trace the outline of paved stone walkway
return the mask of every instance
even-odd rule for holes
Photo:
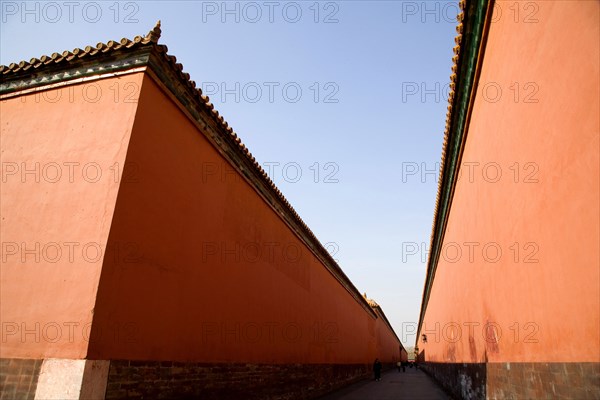
[[[406,372],[389,371],[383,374],[381,381],[363,381],[342,389],[319,399],[320,400],[402,400],[406,399],[414,400],[418,399],[427,400],[446,400],[450,399],[445,393],[430,377],[420,370],[413,368],[406,368]]]

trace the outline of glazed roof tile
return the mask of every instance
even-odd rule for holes
[[[464,13],[466,0],[461,0],[459,3],[460,12],[457,16],[457,24],[456,28],[457,34],[454,41],[456,45],[453,48],[454,55],[452,58],[453,64],[451,68],[450,83],[450,89],[448,97],[448,102],[445,125],[444,135],[442,147],[440,167],[440,176],[443,176],[445,166],[446,152],[452,120],[452,114],[455,94],[458,65],[460,60],[460,54],[462,38]],[[435,232],[435,228],[438,221],[438,211],[440,204],[441,195],[443,184],[442,179],[439,179],[434,210],[434,219],[432,225],[430,243],[433,243]],[[429,259],[426,264],[429,265]],[[431,257],[431,252],[428,256]]]
[[[441,158],[440,170],[430,242],[431,246],[427,262],[427,268],[420,313],[418,333],[422,327],[439,259],[440,249],[443,243],[446,226],[456,186],[460,163],[467,133],[468,126],[481,66],[483,59],[487,34],[493,14],[493,0],[460,0],[459,4],[460,12],[457,17],[457,22],[453,61],[449,95]]]
[[[137,36],[132,40],[123,37],[120,41],[115,41],[111,40],[106,43],[99,42],[95,47],[87,46],[84,49],[76,48],[71,51],[66,50],[61,53],[53,53],[49,56],[45,54],[38,58],[32,58],[29,62],[25,61],[21,61],[17,63],[12,63],[8,65],[0,65],[0,74],[4,79],[8,74],[33,70],[49,65],[61,64],[66,64],[76,59],[90,58],[95,55],[123,49],[129,49],[143,45],[156,44],[161,35],[160,22],[159,20],[155,26],[145,37]],[[163,48],[166,54],[167,48],[163,44],[158,46]]]

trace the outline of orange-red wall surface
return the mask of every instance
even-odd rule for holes
[[[161,360],[220,362],[365,364],[378,357],[384,362],[396,362],[400,356],[400,343],[387,324],[353,298],[257,192],[218,152],[183,112],[147,74],[141,73],[103,79],[2,100],[2,358],[65,358]]]
[[[169,97],[147,74],[144,79],[128,152],[124,179],[120,187],[109,237],[109,246],[120,247],[128,256],[104,260],[88,357],[96,359],[120,359],[276,363],[369,363],[376,357],[390,362],[399,360],[399,341],[387,325],[367,312],[332,275],[253,187],[235,171]],[[121,334],[118,339],[102,332],[107,327],[119,327]]]
[[[398,360],[400,343],[389,327],[355,300],[252,187],[228,163],[148,75],[134,74],[10,98],[2,101],[2,334],[2,356],[21,358],[81,358],[283,363],[362,363],[376,358],[391,362]],[[129,97],[115,97],[126,84]]]
[[[137,54],[117,53],[117,57],[142,64],[132,72],[111,59],[105,66],[113,72],[14,92],[10,90],[40,83],[25,73],[10,76],[0,104],[2,115],[2,174],[1,359],[9,398],[66,396],[120,398],[142,397],[189,398],[315,398],[367,376],[376,357],[388,368],[401,359],[403,348],[380,308],[364,298],[331,261],[320,259],[319,244],[300,224],[261,177],[245,169],[252,166],[234,143],[228,145],[226,128],[219,124],[195,92],[186,91],[171,58],[161,58],[161,48],[139,42]],[[82,73],[77,58],[64,65],[63,77]]]
[[[0,315],[2,326],[1,354],[3,358],[82,358],[86,356],[99,279],[121,176],[136,110],[142,73],[38,91],[0,101],[2,179],[0,183],[2,260],[1,266]],[[129,96],[130,102],[125,101],[125,94]]]
[[[600,362],[600,317],[599,152],[600,120],[599,87],[599,5],[598,1],[564,2],[537,2],[536,23],[515,22],[509,8],[514,2],[499,1],[504,17],[496,17],[491,26],[461,164],[461,174],[453,199],[443,246],[421,332],[427,335],[427,342],[417,342],[427,361],[462,363],[498,362]]]

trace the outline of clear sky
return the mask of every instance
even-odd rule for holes
[[[161,41],[205,92],[255,156],[313,232],[333,255],[360,292],[378,301],[404,344],[413,345],[416,337],[411,333],[418,321],[437,186],[437,170],[440,161],[456,25],[457,1],[207,1],[84,1],[26,2],[1,0],[0,63],[6,64],[79,47],[146,34],[160,18],[162,25]]]

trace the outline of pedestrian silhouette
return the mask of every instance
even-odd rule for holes
[[[373,368],[375,379],[375,381],[380,381],[381,379],[381,373],[382,365],[378,358],[376,358],[374,364],[373,363]]]

